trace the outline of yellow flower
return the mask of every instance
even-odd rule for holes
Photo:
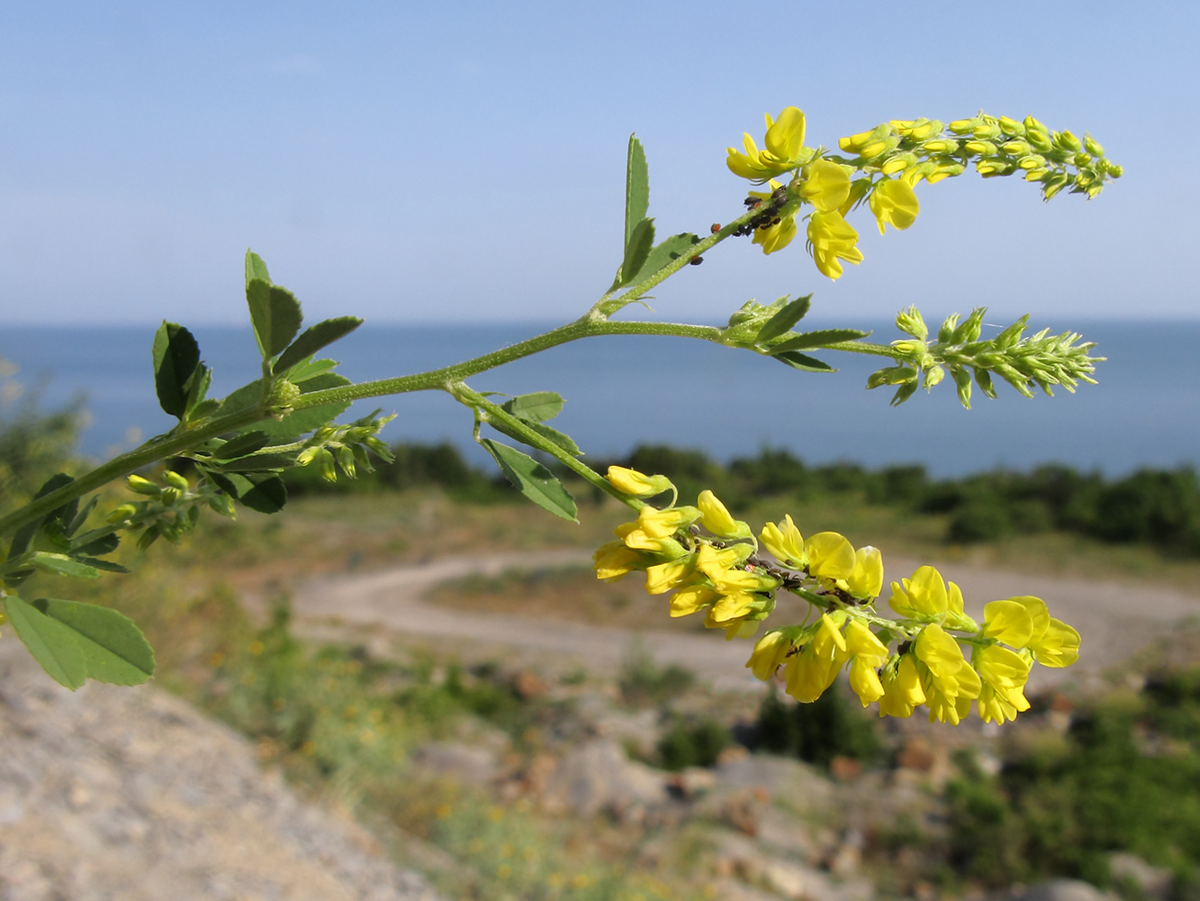
[[[879,711],[881,716],[910,717],[917,706],[926,702],[926,696],[921,684],[915,658],[912,654],[904,654],[898,658],[896,663],[885,667],[881,681],[884,693],[880,701]]]
[[[680,617],[690,615],[710,606],[721,599],[721,595],[705,585],[691,585],[678,589],[670,599],[670,617]]]
[[[614,581],[635,570],[644,568],[645,564],[643,556],[635,550],[629,548],[621,541],[615,541],[604,544],[593,554],[594,568],[598,579],[606,581]]]
[[[913,643],[913,651],[921,664],[922,686],[930,700],[939,695],[953,703],[961,696],[968,700],[979,695],[981,684],[979,676],[966,661],[958,642],[937,624],[930,624],[923,629]]]
[[[849,679],[852,688],[860,699],[864,707],[884,696],[884,689],[877,672],[887,659],[889,650],[867,627],[857,620],[851,620],[846,628],[845,637],[847,651],[850,655]]]
[[[782,214],[779,221],[768,226],[755,229],[752,243],[761,246],[765,255],[768,255],[787,246],[791,243],[798,231],[794,212]]]
[[[995,619],[991,632],[986,634],[1017,648],[1024,647],[1029,649],[1038,663],[1051,668],[1067,667],[1078,659],[1080,644],[1080,634],[1071,626],[1050,616],[1046,603],[1039,598],[1028,596],[1018,596],[1003,602],[993,602],[985,607],[985,619]],[[1021,644],[1017,644],[1005,637],[1001,637],[1001,612],[1006,618],[1012,615],[1010,604],[1019,605],[1029,614],[1031,625],[1029,639]],[[986,617],[989,608],[994,610],[994,617]]]
[[[637,497],[649,497],[662,493],[671,487],[670,481],[663,475],[648,476],[636,470],[613,465],[608,468],[607,477],[610,483],[623,493]]]
[[[918,568],[910,579],[906,578],[899,583],[891,582],[892,594],[889,600],[889,606],[900,616],[916,619],[922,619],[936,616],[948,611],[950,601],[945,582],[938,570],[931,566],[926,565]],[[960,610],[962,605],[961,592],[957,591],[957,586],[951,583],[952,588],[957,594],[957,602]]]
[[[907,229],[914,222],[919,210],[919,203],[911,185],[907,180],[885,178],[876,184],[870,196],[869,206],[876,218],[880,234],[885,233],[885,224],[889,224],[900,230]]]
[[[821,696],[835,680],[837,673],[848,658],[846,642],[840,631],[840,626],[845,620],[845,614],[839,611],[832,614],[824,614],[813,635],[801,652],[789,658],[785,666],[786,692],[801,703],[811,703]]]
[[[838,532],[826,531],[811,536],[804,543],[805,554],[808,559],[808,571],[813,577],[835,581],[848,579],[854,574],[856,559],[855,550],[848,540]]]
[[[843,272],[842,261],[858,264],[864,258],[856,246],[858,236],[856,231],[845,221],[840,213],[836,211],[812,213],[806,234],[813,258],[820,272],[835,281]]]
[[[793,645],[787,634],[780,630],[772,630],[762,637],[756,644],[746,665],[759,680],[764,681],[769,680],[786,658]]]
[[[796,168],[799,164],[805,136],[805,116],[797,107],[786,107],[775,121],[770,115],[766,115],[765,150],[760,151],[754,140],[748,133],[744,134],[744,153],[728,147],[727,165],[734,174],[758,182],[763,182],[774,176]]]
[[[817,160],[803,168],[804,180],[799,189],[799,195],[821,212],[837,211],[849,197],[851,188],[850,178],[842,167],[830,160]]]
[[[884,571],[880,551],[872,546],[856,549],[853,572],[844,581],[844,586],[839,583],[851,596],[861,600],[873,599],[879,596],[882,588]]]
[[[646,588],[648,593],[654,595],[663,593],[682,586],[694,573],[695,561],[695,554],[683,558],[647,567],[646,572]]]
[[[1006,719],[1013,719],[1018,711],[1028,710],[1030,705],[1022,691],[1028,678],[1031,664],[1028,659],[1007,648],[996,644],[979,650],[974,654],[974,662],[984,686],[989,689],[986,709],[981,703],[980,715],[987,721],[1003,713]],[[996,704],[996,699],[1003,702],[1003,707]]]
[[[788,567],[800,569],[807,565],[808,559],[804,549],[804,539],[789,514],[785,516],[784,522],[780,525],[768,522],[764,526],[759,537],[760,542],[775,558]]]
[[[724,538],[747,538],[751,535],[749,527],[745,522],[734,520],[722,502],[709,490],[705,490],[698,496],[697,505],[701,512],[701,524],[712,534]]]
[[[649,538],[665,538],[673,536],[678,531],[689,527],[700,518],[700,512],[697,508],[689,506],[675,507],[663,510],[659,510],[651,506],[647,506],[640,509],[637,525]]]
[[[984,608],[984,621],[982,630],[984,637],[995,639],[1015,648],[1024,648],[1032,637],[1034,629],[1033,605],[1027,605],[1015,599],[989,602]],[[1045,606],[1039,599],[1029,598],[1039,602],[1044,611]],[[1045,616],[1048,622],[1048,611]]]

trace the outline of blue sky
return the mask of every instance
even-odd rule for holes
[[[826,143],[891,118],[1034,114],[1052,127],[1092,132],[1126,176],[1091,203],[1068,195],[1044,205],[1034,187],[1015,180],[955,179],[921,189],[922,216],[910,231],[879,237],[868,216],[857,219],[866,261],[835,284],[818,274],[799,243],[766,259],[746,241],[730,242],[656,292],[655,308],[665,318],[716,321],[748,299],[816,291],[814,313],[851,325],[917,302],[931,319],[986,304],[998,319],[1027,312],[1060,326],[1074,318],[1198,316],[1195,267],[1198,149],[1200,7],[1192,3],[884,4],[616,3],[309,4],[5,3],[0,18],[0,323],[236,323],[244,320],[240,261],[247,245],[265,257],[276,281],[296,291],[310,318],[353,313],[374,321],[566,320],[580,314],[608,284],[619,260],[625,140],[635,130],[649,153],[652,213],[662,234],[707,227],[738,214],[746,186],[724,167],[725,148],[747,131],[761,136],[763,113],[796,104],[807,112],[809,143]]]

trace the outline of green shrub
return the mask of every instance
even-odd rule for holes
[[[767,695],[761,706],[755,728],[755,747],[780,755],[794,756],[811,763],[827,767],[834,757],[843,756],[866,762],[877,757],[882,747],[877,719],[848,698],[844,692],[836,686],[808,705],[781,699],[773,688]]]
[[[715,765],[720,754],[732,741],[730,730],[718,721],[707,717],[694,722],[677,717],[664,733],[657,745],[659,764],[665,770],[679,771],[691,766],[708,767]]]

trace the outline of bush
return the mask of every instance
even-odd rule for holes
[[[774,688],[769,692],[761,706],[755,730],[755,746],[772,753],[797,757],[810,763],[827,767],[834,757],[848,757],[866,762],[877,757],[882,747],[876,718],[867,713],[855,702],[850,701],[837,686],[827,691],[811,704],[798,704],[788,700],[781,700]]]
[[[667,770],[679,771],[691,766],[708,767],[715,765],[721,752],[730,744],[732,739],[730,730],[719,722],[710,718],[703,718],[696,722],[676,718],[658,742],[657,747],[660,767]]]

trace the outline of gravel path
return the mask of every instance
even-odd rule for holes
[[[494,650],[531,659],[556,658],[602,670],[614,670],[637,641],[661,664],[677,663],[688,667],[721,689],[754,688],[761,685],[743,668],[750,648],[746,641],[723,642],[719,633],[701,635],[671,628],[637,634],[624,629],[440,608],[425,599],[434,585],[473,574],[497,575],[509,569],[527,570],[587,564],[590,554],[573,549],[480,556],[449,557],[419,565],[398,567],[373,573],[326,577],[303,584],[292,598],[301,627],[343,624],[422,638],[483,652]],[[1017,595],[1036,595],[1047,601],[1053,614],[1076,627],[1082,635],[1082,657],[1077,665],[1061,671],[1035,667],[1032,688],[1067,682],[1086,682],[1107,666],[1127,658],[1182,623],[1200,619],[1200,594],[1187,595],[1172,589],[1063,578],[950,564],[939,567],[945,576],[962,586],[970,614],[981,617],[984,602]],[[888,578],[911,572],[920,564],[914,560],[890,558]]]

